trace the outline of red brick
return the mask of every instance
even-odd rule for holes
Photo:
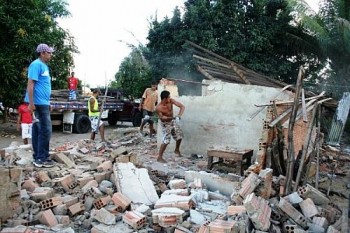
[[[68,208],[70,215],[73,216],[80,213],[84,211],[85,209],[84,205],[82,203],[78,202],[79,203],[74,204]]]
[[[108,161],[105,161],[97,167],[97,171],[99,172],[108,171],[112,171],[112,162],[110,160],[106,160]]]
[[[48,181],[52,180],[51,179],[48,174],[47,171],[41,170],[39,171],[37,171],[35,175],[36,181],[41,184],[42,183]]]
[[[21,181],[23,177],[22,176],[22,169],[18,167],[13,167],[15,168],[10,168],[10,176],[11,182],[17,182]]]
[[[130,206],[131,202],[128,198],[121,193],[119,192],[115,193],[112,197],[112,199],[114,203],[116,206],[120,206],[123,210],[125,210]]]
[[[37,217],[40,223],[44,224],[50,227],[52,227],[58,224],[58,222],[55,216],[51,210],[52,209],[47,209],[49,210],[41,211],[37,216]]]
[[[38,187],[30,194],[31,198],[35,201],[40,201],[48,199],[53,197],[54,192],[52,188],[46,187]]]
[[[63,187],[66,192],[70,193],[72,190],[73,189],[77,186],[77,181],[76,183],[75,178],[71,173],[70,175],[66,175],[66,176],[60,179],[61,186]]]
[[[62,198],[60,197],[54,197],[49,199],[48,199],[40,202],[41,206],[41,207],[43,210],[52,208],[61,204],[63,204]]]
[[[80,178],[77,179],[77,182],[80,188],[84,187],[87,183],[95,179],[93,178],[95,177],[89,176],[88,177],[84,177]]]
[[[98,209],[102,209],[100,208],[104,207],[112,200],[110,196],[107,196],[100,198],[94,201],[93,206],[94,204],[94,208]]]
[[[123,221],[128,224],[135,229],[139,229],[143,227],[146,223],[146,216],[136,211],[126,211],[126,212],[123,216]]]
[[[33,192],[35,189],[36,188],[40,186],[36,183],[35,183],[33,179],[27,179],[27,181],[26,179],[22,185],[22,189],[26,189],[29,192]]]
[[[96,183],[101,183],[101,181],[106,180],[110,180],[110,179],[112,172],[113,171],[104,171],[106,172],[94,173],[94,179],[98,182]]]
[[[227,215],[232,215],[245,213],[246,212],[246,208],[243,205],[239,206],[231,206],[233,205],[227,207]]]
[[[209,231],[209,232],[222,233],[233,232],[233,228],[236,223],[235,221],[230,222],[222,220],[215,220],[208,225]]]

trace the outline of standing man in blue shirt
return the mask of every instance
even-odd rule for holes
[[[49,157],[49,146],[52,130],[50,112],[51,79],[47,63],[51,60],[54,49],[45,44],[38,44],[36,51],[38,58],[31,63],[28,69],[28,76],[27,91],[25,101],[29,103],[29,109],[35,116],[32,127],[32,142],[34,162],[32,163],[37,167],[51,167],[55,164],[53,162]]]

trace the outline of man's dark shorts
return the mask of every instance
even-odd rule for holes
[[[146,124],[147,122],[151,124],[152,122],[153,124],[153,112],[145,110],[144,108],[142,112],[143,114],[143,120]]]

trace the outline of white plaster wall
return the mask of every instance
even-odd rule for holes
[[[281,89],[260,86],[235,84],[216,81],[211,82],[209,86],[203,86],[203,96],[186,96],[174,97],[176,94],[170,96],[184,104],[186,108],[183,116],[181,120],[181,126],[184,132],[184,138],[182,142],[181,149],[182,153],[187,154],[195,153],[198,154],[206,154],[208,148],[213,145],[233,147],[239,149],[253,149],[255,154],[257,153],[262,131],[264,119],[266,115],[266,108],[262,111],[251,121],[246,120],[259,109],[254,104],[262,104],[269,103],[271,99],[275,98],[278,93],[281,93]],[[277,100],[291,100],[292,97],[286,91],[278,96]],[[160,125],[158,124],[157,142],[159,147],[162,135]],[[172,143],[167,148],[167,152],[174,150],[175,144],[172,139]],[[172,88],[159,85],[159,93],[166,88],[171,92]],[[174,107],[174,115],[178,113],[178,108]]]

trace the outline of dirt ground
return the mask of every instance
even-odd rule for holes
[[[51,139],[50,143],[50,147],[56,147],[66,143],[71,142],[77,141],[83,139],[90,139],[90,133],[82,134],[67,133],[63,133],[61,127],[54,127],[53,130]],[[16,123],[0,123],[0,149],[9,146],[11,142],[22,142],[21,133],[16,130]],[[109,126],[106,121],[105,134],[106,138],[113,134],[113,130],[119,127],[129,127],[132,125],[128,123],[120,123],[116,126]],[[97,135],[95,140],[100,140],[99,134]],[[3,120],[0,118],[0,122]]]

